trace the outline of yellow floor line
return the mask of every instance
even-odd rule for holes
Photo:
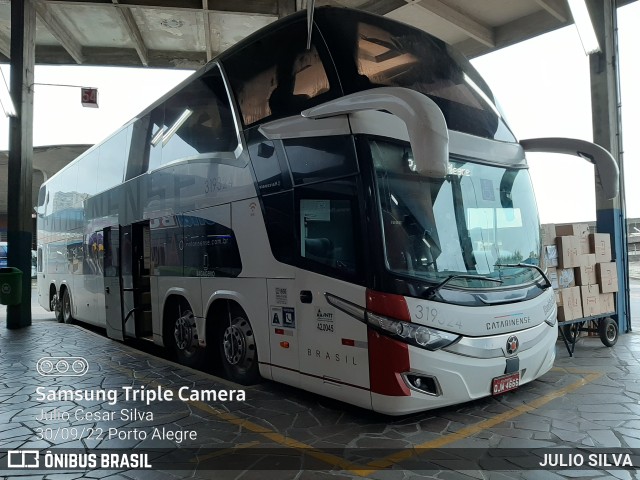
[[[367,466],[378,469],[388,468],[393,465],[400,462],[419,455],[421,449],[433,449],[442,447],[467,438],[480,432],[486,429],[491,428],[503,422],[508,421],[525,413],[529,413],[554,400],[574,391],[595,380],[603,375],[603,373],[595,372],[585,373],[585,377],[563,388],[536,399],[525,405],[520,406],[491,418],[470,426],[463,428],[457,432],[432,440],[416,445],[411,449],[404,450],[381,459],[368,463]]]
[[[296,449],[307,455],[330,465],[360,476],[366,477],[379,470],[388,468],[398,463],[420,455],[420,450],[439,448],[464,439],[509,420],[537,409],[553,400],[561,397],[578,389],[602,376],[602,372],[587,372],[572,368],[554,367],[552,370],[585,375],[583,378],[559,390],[550,393],[537,399],[491,418],[469,426],[448,435],[416,445],[411,449],[403,450],[378,460],[373,461],[364,466],[350,462],[340,457],[320,451],[307,444],[285,436],[266,427],[261,426],[249,420],[238,417],[231,413],[219,410],[203,402],[197,401],[184,401],[188,404],[227,422],[241,427],[251,432],[261,435],[270,440],[286,447]],[[147,380],[143,378],[136,378],[152,387],[160,386],[169,388],[155,380]],[[132,376],[131,369],[112,364],[111,367]]]
[[[249,431],[263,436],[274,442],[289,448],[295,449],[306,455],[319,460],[329,465],[352,473],[359,476],[366,476],[374,473],[377,469],[368,468],[348,461],[340,457],[323,452],[307,444],[285,436],[270,429],[259,425],[246,419],[241,418],[229,412],[219,410],[201,401],[193,401],[189,400],[184,402],[191,406],[227,422],[240,427]],[[152,387],[160,386],[169,390],[173,390],[157,381],[134,377],[132,369],[112,364],[110,367],[132,376],[138,380]],[[174,397],[178,392],[174,391]]]

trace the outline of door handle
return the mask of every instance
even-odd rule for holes
[[[313,299],[313,296],[311,291],[307,290],[303,290],[301,291],[300,292],[300,299],[301,303],[308,303],[306,304],[312,303]]]
[[[108,287],[105,287],[105,293],[108,294],[110,293],[110,287],[106,286]]]

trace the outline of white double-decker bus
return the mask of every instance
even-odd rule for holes
[[[469,62],[441,41],[417,29],[384,18],[346,9],[318,8],[309,38],[305,14],[292,15],[263,29],[216,58],[100,144],[92,148],[43,185],[38,201],[38,293],[41,304],[63,321],[77,320],[105,327],[112,339],[145,338],[169,349],[185,366],[220,365],[230,379],[247,385],[264,377],[387,414],[400,414],[450,405],[506,391],[538,378],[552,367],[557,335],[555,298],[540,263],[541,243],[536,203],[524,154],[525,149],[567,151],[605,162],[607,154],[589,143],[559,139],[517,142],[487,86]]]

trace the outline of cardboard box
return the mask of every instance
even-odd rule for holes
[[[600,299],[600,293],[598,285],[588,285],[575,288],[580,288],[582,303],[583,314],[585,318],[586,317],[598,315],[602,313]]]
[[[615,297],[614,293],[600,293],[600,300],[602,313],[611,313],[615,312]]]
[[[543,246],[550,246],[555,245],[556,232],[556,228],[555,224],[542,224],[541,227],[541,240]]]
[[[547,269],[547,276],[549,279],[551,283],[552,288],[555,290],[559,290],[560,287],[558,281],[558,275],[557,270],[555,267],[551,267]]]
[[[569,287],[571,288],[562,289],[558,291],[560,298],[560,302],[558,308],[558,321],[567,321],[583,317],[580,287]]]
[[[574,236],[560,236],[556,238],[556,243],[558,259],[558,267],[565,269],[580,266],[580,245],[578,237]]]
[[[596,266],[596,274],[601,293],[610,293],[618,291],[618,277],[616,263],[614,262],[610,262],[606,263],[598,263]]]
[[[560,289],[564,289],[576,286],[575,281],[574,273],[574,269],[557,269],[557,278],[558,284]]]
[[[556,303],[557,306],[562,306],[562,296],[561,296],[559,291],[557,290],[554,291]]]
[[[608,234],[597,233],[589,235],[589,239],[590,247],[592,251],[596,256],[596,262],[598,263],[611,262],[612,258],[611,250],[610,235]]]
[[[589,228],[588,224],[584,223],[577,223],[573,224],[561,225],[556,225],[556,236],[574,236],[578,237],[580,246],[580,253],[585,254],[593,253],[590,250],[590,246],[588,237],[589,233]]]
[[[575,267],[575,281],[576,285],[581,286],[589,285],[598,283],[596,273],[596,269],[595,254],[590,254],[586,255],[581,255],[581,264],[579,267]]]
[[[541,264],[541,268],[558,267],[558,253],[556,245],[552,245],[548,246],[543,246],[543,258]]]

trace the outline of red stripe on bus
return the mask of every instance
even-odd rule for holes
[[[276,328],[275,331],[276,334],[284,335],[285,333],[284,329]]]
[[[410,367],[408,345],[385,336],[381,335],[376,331],[369,329],[368,334],[368,341],[370,384],[371,391],[382,395],[395,396],[410,396],[410,391],[401,377],[401,373],[410,371]]]
[[[348,339],[342,338],[342,345],[349,346],[355,346],[355,340],[351,339]]]

